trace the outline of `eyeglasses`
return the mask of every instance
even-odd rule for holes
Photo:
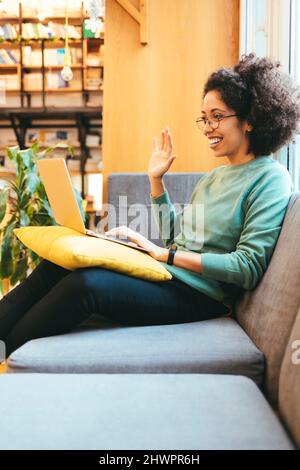
[[[238,116],[237,114],[233,114],[231,115],[225,115],[227,116],[220,115],[216,115],[208,119],[206,117],[197,119],[196,122],[197,125],[200,130],[203,130],[206,124],[208,123],[211,128],[215,130],[219,128],[220,123],[223,119],[236,116],[237,118]]]

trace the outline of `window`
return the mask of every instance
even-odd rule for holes
[[[290,71],[292,75],[296,80],[300,86],[300,31],[299,27],[300,21],[300,4],[299,0],[291,0],[291,37],[290,60]],[[289,155],[289,168],[294,182],[295,190],[298,191],[300,187],[300,160],[299,156],[300,150],[300,136],[296,135],[295,143],[290,144]]]
[[[267,55],[268,46],[267,41],[267,15],[268,7],[267,9],[268,0],[241,0],[240,37],[240,53],[256,52],[257,55],[261,57]]]
[[[300,83],[300,29],[295,26],[300,24],[300,4],[299,0],[241,0],[240,37],[240,54],[254,52],[259,56],[271,56],[280,60],[282,67],[285,72],[289,73]],[[300,147],[300,141],[298,135],[295,142],[277,152],[273,156],[286,166],[289,171],[294,184],[294,189],[298,190],[300,186],[300,161],[299,157]]]

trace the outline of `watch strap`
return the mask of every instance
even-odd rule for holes
[[[172,245],[169,250],[169,256],[168,254],[167,264],[169,265],[173,265],[175,253],[176,253],[177,247],[176,245]]]

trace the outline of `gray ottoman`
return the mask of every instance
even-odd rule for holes
[[[182,374],[75,374],[13,374],[0,376],[0,412],[1,418],[0,449],[47,449],[144,450],[259,449],[292,449],[293,445],[274,413],[253,381],[241,376]]]

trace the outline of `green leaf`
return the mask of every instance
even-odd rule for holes
[[[27,256],[17,260],[14,265],[13,273],[10,279],[12,286],[14,286],[17,282],[22,280],[26,278],[28,267],[28,258]]]
[[[15,259],[19,258],[21,250],[23,246],[19,240],[15,237],[13,237],[12,240],[12,255],[14,259]]]
[[[36,253],[29,249],[28,252],[33,264],[36,266],[41,260],[41,259]]]
[[[5,190],[1,190],[0,193],[0,223],[1,223],[5,216],[7,207],[8,195],[8,191],[7,189]]]
[[[17,177],[19,176],[20,177],[22,176],[23,164],[23,160],[19,150],[16,155]]]
[[[19,151],[19,155],[22,161],[22,162],[26,168],[29,168],[31,163],[32,163],[32,149],[30,148],[27,149]]]
[[[58,143],[53,147],[53,149],[58,148],[60,148],[67,149],[69,154],[72,156],[74,156],[75,151],[73,146],[70,145],[62,142]]]
[[[68,145],[68,151],[71,156],[74,157],[75,153],[75,150],[73,146]]]
[[[30,200],[31,199],[29,194],[24,192],[23,192],[20,198],[19,199],[19,210],[22,211],[20,210],[26,211],[27,206],[28,207]]]
[[[9,160],[16,161],[16,156],[19,151],[20,150],[18,146],[13,146],[15,147],[8,147],[6,150],[7,156],[11,159]]]
[[[47,148],[37,154],[37,158],[40,159],[44,158],[47,155],[53,151],[54,147],[47,147]]]
[[[35,142],[30,148],[32,152],[33,155],[37,154],[39,150],[40,145],[39,142]]]
[[[0,277],[5,278],[10,278],[13,272],[13,260],[11,247],[13,234],[12,232],[14,227],[13,225],[9,225],[5,231],[2,242],[1,251],[0,275]]]
[[[47,197],[45,189],[43,183],[40,181],[39,185],[38,185],[36,190],[38,195],[41,200],[43,199],[47,200]]]
[[[40,179],[39,178],[35,172],[31,172],[27,174],[27,189],[28,191],[31,196],[36,192],[37,188],[40,183]]]
[[[32,218],[34,216],[35,212],[35,208],[34,206],[29,204],[30,205],[26,208],[28,216],[30,217],[28,218]]]
[[[57,145],[47,147],[47,148],[42,151],[37,153],[36,155],[37,159],[41,159],[43,158],[52,152],[57,148],[59,148],[66,149],[73,158],[75,151],[74,147],[70,145],[63,142],[60,142],[56,144]]]
[[[15,182],[10,182],[11,189],[18,195],[20,191],[19,188]]]
[[[0,277],[10,279],[12,286],[27,275],[28,269],[31,269],[41,261],[41,258],[26,247],[17,239],[12,232],[14,228],[31,225],[42,226],[56,225],[48,200],[44,187],[37,173],[36,162],[37,160],[46,156],[56,148],[65,148],[72,156],[74,153],[74,148],[64,143],[60,143],[53,147],[48,147],[42,152],[39,151],[39,144],[35,143],[29,148],[25,150],[20,150],[19,147],[12,147],[7,149],[7,153],[9,157],[14,163],[16,167],[16,176],[14,180],[7,183],[7,188],[2,188],[0,182],[0,221],[3,220],[7,202],[10,206],[11,218],[6,226],[0,230],[3,235],[3,240],[0,252]],[[78,203],[83,220],[85,220],[85,215],[82,204],[82,199],[78,191],[74,189],[75,196]]]
[[[37,202],[38,207],[37,210],[36,215],[43,214],[48,216],[52,219],[54,220],[53,213],[51,208],[48,202],[48,200],[38,199]]]
[[[69,145],[63,142],[61,142],[57,143],[53,148],[55,149],[56,148],[62,148],[66,149],[70,146]]]
[[[28,226],[30,223],[30,219],[26,212],[24,210],[20,210],[20,226],[23,227]]]

